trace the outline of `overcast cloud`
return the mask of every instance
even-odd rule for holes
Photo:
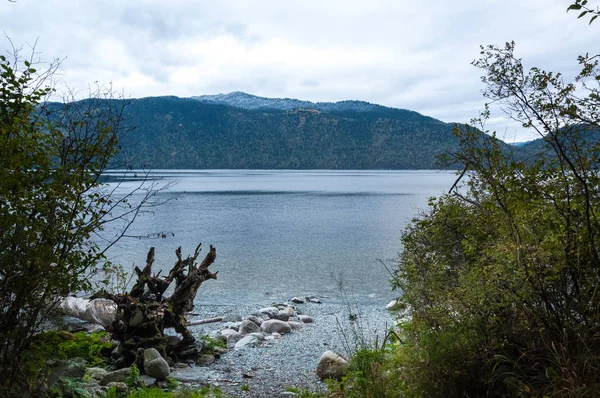
[[[467,122],[483,108],[479,71],[469,64],[479,55],[479,44],[500,44],[513,39],[517,44],[517,54],[529,65],[576,75],[578,54],[599,52],[600,21],[589,26],[574,13],[565,13],[570,0],[434,0],[426,2],[398,0],[275,0],[221,0],[217,1],[185,0],[18,0],[14,3],[0,0],[0,19],[4,32],[17,46],[38,40],[37,49],[44,60],[67,57],[61,68],[62,80],[71,87],[84,89],[92,82],[109,83],[128,97],[174,95],[182,97],[240,91],[267,97],[288,97],[314,101],[334,101],[354,99],[413,110],[449,122]],[[520,141],[535,138],[512,124],[498,110],[487,125],[508,141]],[[2,40],[4,50],[10,47],[8,40]]]

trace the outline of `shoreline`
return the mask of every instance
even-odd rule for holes
[[[208,383],[220,388],[224,393],[236,397],[273,397],[291,395],[285,390],[291,388],[305,389],[313,392],[326,390],[326,385],[314,374],[318,361],[322,354],[328,350],[336,351],[345,357],[349,357],[349,351],[366,342],[372,344],[377,337],[381,342],[386,332],[394,323],[394,315],[383,306],[368,304],[345,305],[326,303],[321,304],[308,303],[304,304],[294,304],[299,311],[313,318],[314,323],[304,324],[300,329],[272,341],[269,345],[228,351],[208,367],[188,367],[174,371],[173,377],[184,384],[193,388]],[[196,310],[202,318],[217,316],[239,315],[244,316],[258,311],[259,307],[251,304],[242,305],[198,305]],[[212,332],[221,328],[222,323],[191,326],[190,330],[196,335],[208,335]],[[352,313],[354,320],[349,319]]]

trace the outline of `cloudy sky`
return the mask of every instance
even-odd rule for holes
[[[85,89],[92,82],[108,83],[128,97],[175,95],[181,97],[242,91],[266,97],[288,97],[314,101],[334,101],[354,99],[413,110],[449,122],[465,122],[478,115],[485,102],[481,95],[480,72],[469,64],[478,56],[480,44],[500,44],[513,39],[517,44],[517,54],[529,65],[562,72],[573,77],[577,71],[576,55],[600,52],[600,22],[589,25],[573,12],[566,14],[570,0],[435,0],[425,2],[410,0],[136,0],[0,0],[1,29],[17,46],[37,42],[37,50],[43,60],[66,57],[60,69],[62,82],[74,88]],[[487,125],[508,141],[523,141],[534,137],[507,120],[499,109]],[[7,38],[0,38],[3,50],[11,48]]]

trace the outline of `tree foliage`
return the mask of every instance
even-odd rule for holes
[[[545,143],[540,152],[523,160],[500,149],[497,141],[482,139],[475,127],[455,128],[461,148],[449,158],[465,166],[466,183],[455,185],[450,193],[431,201],[429,211],[416,218],[403,235],[404,248],[396,275],[395,286],[401,290],[410,318],[403,326],[405,342],[397,351],[402,363],[407,393],[419,396],[594,396],[600,393],[600,334],[600,260],[598,251],[600,247],[600,177],[598,167],[600,148],[597,140],[585,139],[600,128],[600,72],[597,57],[580,57],[581,72],[573,82],[565,83],[561,75],[536,68],[526,71],[520,59],[514,55],[514,42],[502,47],[482,47],[481,58],[473,63],[484,72],[485,96],[494,102],[503,104],[506,112],[525,127],[537,131]],[[486,110],[475,124],[482,129],[490,112]]]
[[[32,59],[24,60],[16,50],[14,57],[0,56],[0,376],[0,393],[24,378],[21,367],[21,355],[34,333],[38,331],[58,299],[72,293],[89,289],[91,283],[89,278],[103,262],[106,245],[101,246],[94,237],[107,222],[127,219],[130,223],[140,208],[131,204],[131,195],[113,195],[99,182],[100,175],[117,150],[119,137],[125,130],[122,123],[123,104],[112,101],[110,91],[97,90],[87,101],[67,103],[58,110],[47,107],[44,101],[53,90],[49,85],[59,63],[52,64],[41,71],[36,70]],[[143,196],[142,202],[146,202],[149,195]]]
[[[578,18],[581,18],[587,15],[590,16],[589,25],[600,15],[600,8],[596,7],[596,9],[592,8],[593,7],[588,6],[588,0],[574,0],[576,1],[567,7],[567,11],[578,11],[579,13]]]

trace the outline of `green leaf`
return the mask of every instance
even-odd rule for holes
[[[591,24],[597,17],[598,19],[598,15],[595,15],[590,19],[589,24]]]
[[[583,13],[582,11],[578,17],[578,19],[581,18],[586,15],[588,11],[583,11]]]
[[[579,10],[583,7],[581,5],[577,4],[573,4],[571,5],[567,8],[567,12],[571,10]]]

